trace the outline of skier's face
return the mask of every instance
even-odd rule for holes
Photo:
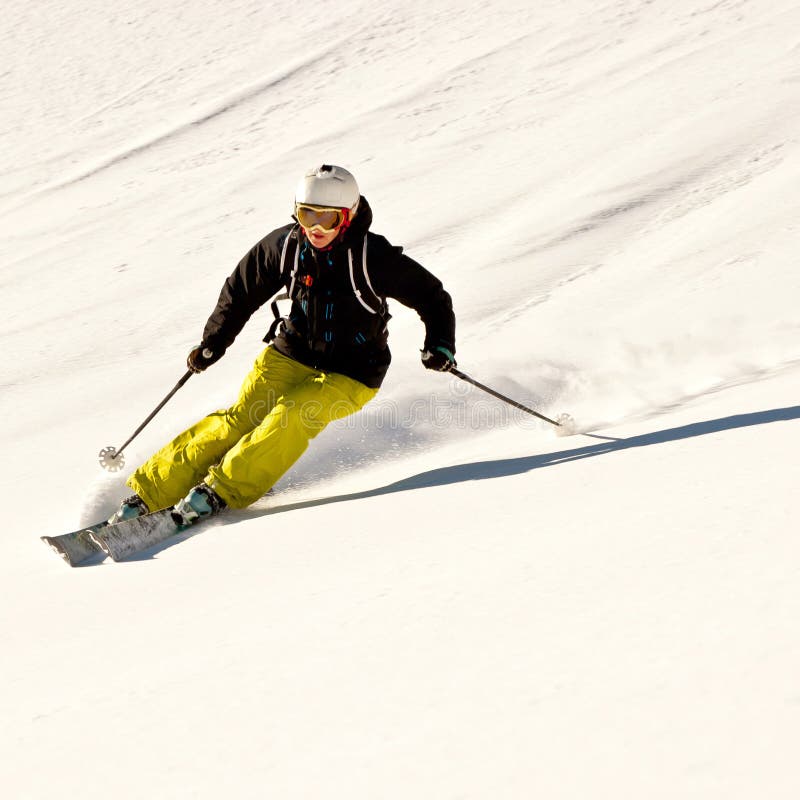
[[[323,249],[327,247],[332,243],[339,233],[339,229],[331,231],[325,231],[318,227],[310,229],[304,228],[303,229],[309,241],[314,248]]]

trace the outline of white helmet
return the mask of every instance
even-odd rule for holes
[[[352,216],[356,212],[360,197],[359,188],[353,175],[345,169],[339,166],[323,164],[306,171],[296,188],[295,203],[305,204],[335,208],[347,208]]]

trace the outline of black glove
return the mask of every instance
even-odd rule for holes
[[[423,366],[427,369],[443,372],[449,371],[457,366],[454,355],[450,351],[445,348],[440,346],[431,351],[427,350],[422,351],[422,360]]]
[[[187,367],[194,373],[199,373],[218,361],[224,353],[224,350],[218,353],[213,351],[201,343],[190,352],[187,358]]]

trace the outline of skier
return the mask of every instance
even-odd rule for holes
[[[373,214],[353,175],[340,166],[322,165],[307,171],[297,185],[293,218],[295,222],[272,231],[247,253],[222,287],[218,302],[205,326],[201,342],[188,353],[187,367],[197,374],[221,359],[253,313],[284,288],[292,304],[288,318],[277,317],[266,337],[267,346],[244,381],[236,404],[203,418],[157,452],[131,475],[126,484],[136,493],[125,500],[108,522],[114,523],[174,505],[173,518],[185,526],[228,507],[244,508],[265,494],[304,452],[310,440],[331,422],[361,410],[376,395],[390,364],[387,327],[390,316],[385,298],[393,298],[417,311],[426,328],[421,362],[429,370],[448,371],[455,366],[455,320],[450,296],[436,277],[370,229]]]

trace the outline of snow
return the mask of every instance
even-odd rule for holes
[[[320,3],[304,8],[262,0],[108,3],[7,3],[0,26],[7,68],[0,72],[0,297],[3,525],[0,781],[5,798],[305,798],[797,798],[796,750],[800,732],[800,549],[796,516],[800,404],[800,274],[796,259],[800,197],[800,6],[791,2],[494,2]],[[273,496],[132,562],[69,569],[38,540],[98,519],[123,496],[125,472],[108,476],[95,463],[101,446],[120,445],[178,380],[225,277],[253,242],[289,218],[293,186],[304,168],[325,161],[351,168],[376,212],[374,228],[442,277],[457,306],[459,365],[465,372],[550,416],[571,412],[583,433],[568,437],[418,363],[423,331],[414,313],[394,304],[391,338],[395,360],[381,395],[362,415],[325,430]],[[125,452],[131,468],[195,418],[231,402],[271,318],[267,308],[257,314],[222,361],[188,383]]]

